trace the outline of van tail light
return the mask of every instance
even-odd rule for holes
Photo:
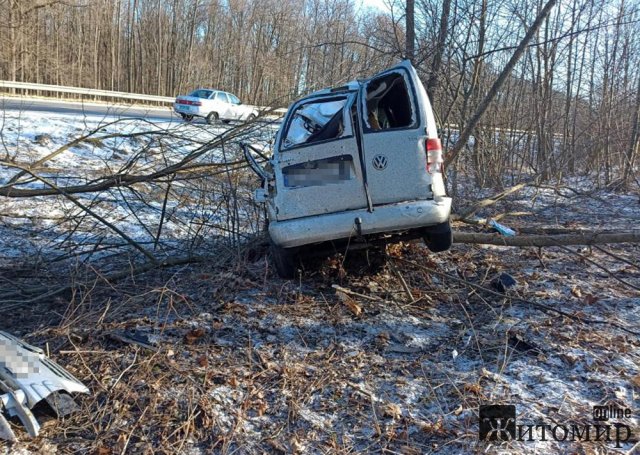
[[[444,163],[442,147],[440,140],[437,138],[427,138],[426,143],[427,165],[427,172],[431,174],[443,171],[443,163]]]

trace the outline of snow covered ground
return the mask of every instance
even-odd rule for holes
[[[32,112],[4,111],[0,121],[0,186],[8,184],[22,169],[37,166],[37,174],[50,183],[23,176],[16,189],[50,188],[50,184],[62,187],[95,183],[115,174],[149,175],[176,164],[192,153],[205,148],[236,125],[209,126],[199,121],[189,124],[180,121],[154,122],[98,116]],[[172,174],[156,182],[139,184],[133,189],[129,187],[112,188],[96,193],[80,193],[76,199],[134,240],[143,244],[155,241],[163,209],[165,214],[162,227],[161,246],[168,247],[182,241],[192,241],[194,236],[201,238],[219,236],[228,218],[228,214],[220,208],[220,199],[225,190],[214,182],[207,188],[202,187],[202,179],[195,181],[182,175]],[[2,198],[0,205],[0,257],[12,257],[39,254],[67,249],[78,253],[84,249],[91,251],[95,243],[115,245],[122,243],[122,236],[89,215],[65,196],[48,196],[39,198]],[[222,148],[215,147],[204,152],[190,163],[203,169],[203,173],[224,171],[225,167],[213,167],[225,161]],[[260,124],[244,133],[244,140],[264,145],[272,138],[274,127]],[[241,161],[237,146],[226,149],[227,161]],[[79,138],[84,139],[63,150],[64,146]],[[167,184],[172,179],[166,204]],[[24,235],[26,228],[31,235]],[[208,171],[205,165],[213,165]]]

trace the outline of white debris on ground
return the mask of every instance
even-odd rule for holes
[[[84,302],[60,303],[59,314],[72,307],[55,323],[33,328],[8,317],[4,324],[13,324],[35,344],[48,343],[53,357],[91,388],[93,396],[81,400],[83,411],[66,420],[45,427],[41,439],[12,446],[16,453],[60,452],[121,453],[125,447],[132,453],[455,453],[632,453],[640,435],[638,396],[640,388],[640,246],[624,244],[595,247],[514,248],[455,244],[450,252],[435,255],[414,243],[389,247],[387,262],[369,269],[361,258],[330,258],[305,271],[300,281],[277,280],[264,254],[251,255],[225,269],[206,263],[159,271],[100,290]],[[477,214],[482,217],[514,211],[531,213],[499,221],[512,228],[631,229],[640,225],[639,193],[591,191],[587,182],[568,181],[579,193],[553,188],[526,189]],[[494,445],[478,442],[478,406],[482,404],[515,404],[519,424],[592,424],[592,405],[612,405],[633,410],[633,417],[619,421],[631,426],[634,436],[617,448],[614,441],[542,441],[540,432],[534,430],[535,440]],[[78,151],[78,157],[94,172],[111,163],[115,143],[95,151]],[[155,350],[115,341],[109,335],[120,329],[149,334]],[[491,289],[491,280],[506,272],[518,282],[504,294],[481,291],[464,282]],[[33,146],[33,130],[19,142],[38,157],[49,151]],[[180,125],[187,134],[212,134],[205,128]],[[8,227],[26,233],[32,228],[25,221]],[[42,213],[45,206],[11,208]],[[346,296],[336,294],[335,284],[354,293]],[[537,303],[566,314],[542,311]],[[66,213],[64,206],[57,206],[52,216]],[[68,136],[80,133],[69,126]],[[65,166],[74,166],[69,154]],[[410,297],[398,276],[406,282]]]

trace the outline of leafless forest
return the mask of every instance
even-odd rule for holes
[[[9,420],[20,442],[0,442],[0,454],[137,454],[390,453],[415,454],[518,453],[637,454],[640,432],[617,448],[609,441],[514,441],[505,447],[478,441],[478,405],[485,403],[513,403],[524,422],[585,423],[594,404],[636,409],[629,424],[640,429],[637,407],[640,381],[640,3],[636,0],[390,0],[385,11],[347,0],[0,0],[0,79],[168,96],[183,94],[199,86],[228,90],[250,105],[284,107],[302,94],[376,73],[406,57],[412,59],[432,100],[445,150],[446,189],[454,198],[454,246],[447,252],[432,255],[420,242],[402,242],[371,254],[341,251],[331,257],[305,258],[298,280],[279,280],[268,258],[264,211],[252,201],[257,179],[242,156],[240,141],[268,151],[280,122],[270,114],[246,123],[214,124],[157,119],[11,110],[4,103],[19,96],[6,90],[0,97],[0,327],[40,347],[87,385],[92,393],[74,397],[80,409],[64,419],[40,408],[33,410],[43,427],[39,438],[29,439],[16,418]],[[491,219],[511,227],[518,235],[506,238],[490,230]],[[516,281],[512,289],[498,287],[504,272]]]

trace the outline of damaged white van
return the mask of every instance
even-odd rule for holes
[[[343,242],[351,246],[394,242],[399,239],[422,237],[431,251],[438,252],[451,248],[452,236],[449,220],[452,200],[446,196],[443,178],[443,153],[430,103],[423,85],[410,62],[404,62],[369,79],[351,82],[343,86],[319,91],[299,100],[290,106],[275,140],[273,153],[265,167],[260,166],[252,153],[253,147],[244,146],[245,155],[254,171],[262,177],[262,187],[255,191],[255,201],[266,204],[272,258],[278,274],[284,278],[292,278],[297,270],[300,255],[306,246],[329,242],[336,244]]]

